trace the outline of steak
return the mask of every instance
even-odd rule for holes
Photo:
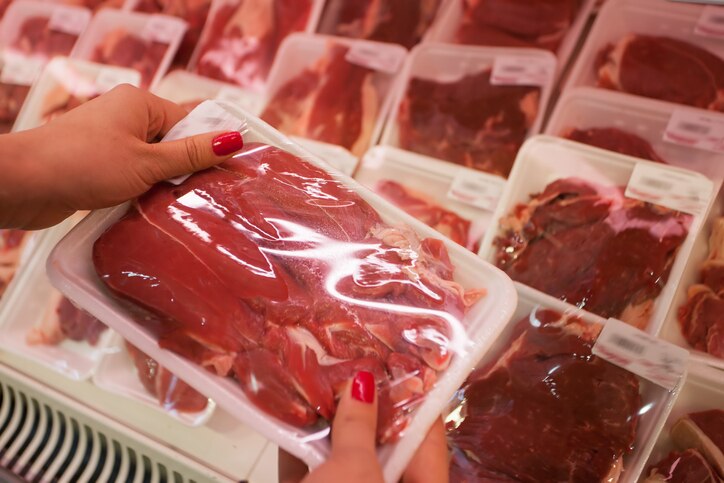
[[[605,128],[573,129],[568,130],[563,136],[568,139],[585,144],[627,155],[660,163],[667,164],[655,151],[649,142],[642,138],[634,134],[612,127],[603,127]]]
[[[597,56],[594,65],[598,78],[599,86],[646,97],[718,111],[724,111],[724,60],[704,49],[681,40],[665,37],[634,34],[629,34],[614,45],[607,45]]]
[[[717,474],[724,480],[724,409],[714,409],[689,414],[677,421],[671,429],[671,437],[678,448],[693,448],[703,455]]]
[[[378,439],[382,442],[394,440],[405,427],[411,412],[435,381],[437,373],[447,368],[463,334],[459,321],[484,290],[466,291],[453,280],[453,268],[443,243],[436,239],[420,239],[410,229],[385,225],[375,210],[354,192],[322,170],[278,148],[249,142],[240,154],[218,166],[193,175],[179,186],[159,185],[137,200],[127,214],[96,240],[92,254],[96,270],[104,284],[125,301],[137,320],[156,335],[160,346],[180,354],[219,375],[234,377],[252,402],[275,418],[303,428],[332,418],[342,384],[362,368],[376,374],[379,391]]]
[[[97,344],[102,333],[106,330],[106,326],[93,316],[78,308],[69,300],[58,292],[53,291],[46,313],[40,323],[30,329],[26,335],[26,343],[30,345],[57,345],[66,340],[70,340],[78,342],[85,342],[92,346]]]
[[[591,350],[600,329],[573,317],[539,309],[519,321],[504,348],[489,364],[474,371],[459,391],[458,404],[446,417],[447,435],[452,454],[450,482],[540,482],[544,481],[593,482],[616,481],[622,469],[622,458],[631,452],[635,438],[641,404],[638,380],[634,375],[591,354]]]
[[[441,82],[416,78],[411,79],[398,114],[400,147],[418,153],[506,177],[510,172],[518,150],[525,139],[537,116],[539,107],[540,91],[539,87],[491,85],[490,80],[491,70],[484,70],[479,73],[468,75],[455,82]]]
[[[550,183],[541,193],[533,194],[528,203],[518,205],[500,221],[501,233],[494,241],[496,264],[515,280],[606,318],[615,317],[639,328],[647,327],[656,300],[666,283],[678,250],[685,240],[692,220],[691,216],[624,196],[625,187],[606,187],[576,178],[564,178]]]
[[[706,460],[699,452],[694,449],[688,449],[681,452],[673,451],[662,460],[648,467],[646,471],[646,477],[643,483],[718,483],[721,481],[716,475]]]
[[[91,60],[95,62],[122,67],[133,68],[141,74],[141,87],[146,89],[150,86],[168,48],[166,43],[147,40],[126,31],[121,27],[108,33],[94,51]]]

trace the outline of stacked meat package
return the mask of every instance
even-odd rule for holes
[[[216,131],[238,131],[244,139],[244,149],[216,167],[156,185],[139,198],[38,232],[0,229],[0,349],[30,364],[33,377],[62,378],[125,401],[137,414],[158,414],[174,431],[151,436],[167,448],[194,426],[228,434],[234,420],[315,468],[327,459],[337,405],[348,381],[362,370],[374,375],[378,399],[376,446],[385,481],[398,482],[433,422],[444,420],[452,483],[504,482],[721,483],[724,473],[724,7],[661,0],[398,0],[0,0],[0,132],[39,129],[120,84],[130,84],[181,105],[189,113],[163,140]],[[250,469],[233,479],[257,482]],[[93,398],[81,403],[104,412]]]

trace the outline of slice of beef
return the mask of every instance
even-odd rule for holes
[[[106,326],[93,316],[78,308],[70,300],[54,290],[44,316],[40,323],[30,329],[26,335],[26,342],[30,345],[57,345],[66,340],[70,340],[78,342],[85,342],[92,346],[97,344],[102,333],[106,330]]]
[[[655,151],[649,142],[639,136],[617,128],[609,127],[602,127],[600,128],[578,129],[570,129],[563,136],[568,139],[623,154],[661,163],[668,164]]]
[[[687,449],[681,452],[673,451],[662,460],[648,467],[645,473],[645,478],[642,483],[718,483],[721,481],[716,475],[704,457],[696,449]]]
[[[691,413],[677,421],[671,430],[671,436],[678,448],[694,448],[702,454],[723,480],[724,478],[724,409],[713,409],[694,413]]]
[[[451,482],[487,482],[496,481],[536,482],[547,481],[592,482],[616,481],[608,477],[621,473],[621,458],[631,452],[635,438],[641,403],[638,380],[634,375],[590,353],[599,329],[574,318],[548,310],[537,310],[519,321],[504,349],[489,364],[474,371],[458,394],[459,405],[450,412],[446,419],[448,442],[452,451]]]

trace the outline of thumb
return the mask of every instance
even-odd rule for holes
[[[154,155],[149,157],[156,165],[149,169],[155,178],[152,182],[157,182],[202,170],[220,163],[242,149],[244,145],[242,135],[238,131],[218,132],[207,133],[171,141],[152,144],[148,145]]]
[[[340,457],[351,455],[370,454],[375,457],[375,450],[378,400],[374,376],[371,372],[359,371],[343,393],[338,406],[332,429],[332,457]]]

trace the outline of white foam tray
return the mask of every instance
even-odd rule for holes
[[[214,399],[219,406],[240,420],[312,466],[318,466],[329,453],[329,443],[324,431],[315,436],[308,430],[302,430],[275,420],[248,401],[238,384],[231,379],[216,376],[180,356],[159,348],[154,337],[126,314],[119,302],[111,297],[95,273],[91,256],[93,243],[106,229],[126,212],[127,204],[114,208],[93,212],[58,244],[48,262],[48,270],[52,283],[82,307],[106,323],[137,347],[186,381],[200,392]],[[441,374],[436,385],[419,407],[404,434],[398,442],[378,449],[386,481],[397,481],[432,423],[439,415],[450,397],[465,379],[469,372],[494,341],[514,311],[517,298],[512,282],[501,271],[450,241],[444,241],[456,270],[456,280],[466,287],[485,287],[489,293],[467,313],[463,322],[473,343],[467,353],[454,358],[449,368]],[[386,222],[407,224],[421,235],[443,239],[438,233],[402,212],[298,146],[263,122],[229,104],[217,104],[234,115],[247,120],[249,129],[245,137],[247,142],[259,141],[280,147],[327,170],[343,183],[356,191],[376,209]],[[196,109],[204,109],[208,102]]]

